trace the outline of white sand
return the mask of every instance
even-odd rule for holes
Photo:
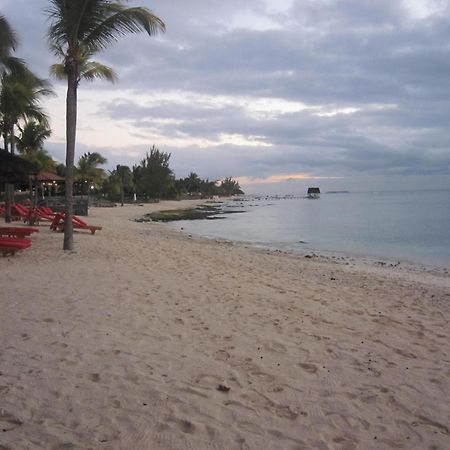
[[[62,252],[62,236],[41,225],[30,249],[10,258],[0,258],[0,449],[321,449],[450,449],[450,284],[448,276],[415,273],[405,276],[404,270],[390,269],[373,271],[194,238],[172,231],[162,224],[145,224],[128,220],[153,209],[174,207],[169,203],[92,210],[88,222],[104,228],[93,236],[85,232],[76,232],[74,253]],[[216,390],[220,383],[231,387],[227,393]]]

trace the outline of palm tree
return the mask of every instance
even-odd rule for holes
[[[48,121],[47,117],[39,103],[42,96],[46,96],[53,93],[48,82],[39,78],[24,66],[24,72],[20,74],[12,73],[4,73],[1,78],[0,89],[0,123],[1,129],[5,142],[5,150],[9,143],[10,153],[14,153],[15,147],[15,138],[14,129],[21,119],[34,119],[48,128]]]
[[[41,96],[52,94],[48,82],[37,77],[24,65],[22,69],[21,73],[12,72],[10,73],[4,72],[1,78],[0,87],[0,126],[5,145],[5,149],[13,153],[15,152],[15,128],[22,119],[26,120],[31,118],[37,120],[46,126],[48,126],[47,116],[39,104]],[[10,209],[13,198],[13,190],[12,186],[7,186],[5,190],[6,192],[6,206],[5,221],[10,223],[11,219]]]
[[[45,123],[41,123],[34,120],[31,120],[26,122],[24,126],[21,130],[21,136],[17,140],[17,148],[21,155],[27,155],[39,150],[43,149],[43,145],[45,140],[51,136],[52,131]]]
[[[49,39],[53,50],[57,56],[62,57],[63,72],[67,79],[66,116],[66,224],[64,232],[64,250],[73,250],[73,229],[72,225],[73,205],[74,158],[75,154],[77,112],[77,92],[79,84],[83,76],[89,80],[95,79],[102,70],[95,70],[95,66],[90,63],[92,71],[82,71],[86,67],[91,56],[106,48],[126,34],[145,31],[150,35],[154,35],[159,31],[165,31],[165,24],[148,9],[143,7],[134,7],[126,8],[121,0],[114,1],[104,0],[50,0],[51,6],[47,11],[51,21],[49,32]],[[54,73],[62,72],[53,68]]]
[[[115,170],[111,172],[111,178],[118,183],[120,192],[121,205],[123,208],[124,204],[125,188],[132,186],[132,182],[133,176],[131,169],[127,166],[123,165],[117,165]]]
[[[107,163],[107,159],[103,157],[103,156],[96,152],[91,153],[89,152],[82,155],[79,159],[78,163],[78,167],[76,171],[76,178],[80,181],[84,182],[88,182],[89,185],[94,184],[98,185],[103,179],[105,174],[104,170],[97,166]]]
[[[31,120],[26,122],[21,131],[21,137],[16,137],[17,145],[17,149],[23,158],[33,163],[38,167],[39,171],[49,171],[51,172],[55,170],[56,164],[53,159],[43,147],[44,141],[51,136],[51,129],[43,123],[40,123],[34,120]]]

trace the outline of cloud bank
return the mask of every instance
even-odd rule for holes
[[[136,164],[152,144],[172,154],[172,164],[178,176],[186,176],[192,169],[204,178],[217,179],[230,175],[243,179],[246,183],[312,177],[338,178],[355,177],[433,176],[440,180],[450,173],[450,44],[450,1],[288,0],[281,2],[255,0],[246,2],[205,0],[142,1],[129,3],[146,5],[166,22],[166,35],[150,39],[144,35],[126,37],[111,49],[98,55],[98,60],[114,67],[119,74],[119,82],[114,86],[101,83],[80,86],[79,153],[89,150],[101,151],[111,164]],[[21,37],[22,45],[19,52],[39,74],[46,76],[54,60],[46,45],[46,0],[2,0],[2,13],[9,19]],[[47,147],[59,158],[64,152],[64,85],[56,85],[59,96],[48,105],[55,132]]]

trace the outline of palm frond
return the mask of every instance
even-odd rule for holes
[[[55,64],[50,67],[50,75],[54,77],[55,79],[60,80],[66,79],[67,77],[66,69],[64,64]]]
[[[96,79],[104,79],[108,81],[115,82],[117,79],[117,75],[115,71],[111,68],[100,63],[93,61],[88,61],[82,69],[81,72],[80,77],[89,81],[92,81]]]
[[[2,15],[0,15],[0,55],[8,54],[10,50],[14,50],[18,44],[18,38],[15,32],[10,25],[6,18]]]
[[[107,18],[98,24],[92,32],[83,39],[83,44],[92,49],[98,50],[105,49],[110,44],[126,34],[133,34],[145,31],[150,35],[154,35],[165,30],[165,23],[155,15],[148,9],[144,7],[125,8],[118,3],[109,4],[106,8],[107,14]]]

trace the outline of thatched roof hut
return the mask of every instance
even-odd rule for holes
[[[26,181],[30,175],[36,175],[38,171],[37,167],[33,164],[18,156],[10,153],[4,150],[0,149],[0,183],[12,183]]]

